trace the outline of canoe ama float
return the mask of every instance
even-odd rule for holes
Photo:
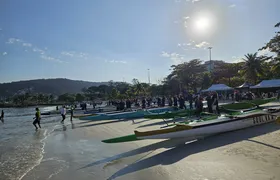
[[[160,114],[151,113],[147,115],[144,116],[144,118],[151,119],[168,119],[178,117],[184,117],[188,116],[193,115],[195,114],[195,110],[192,110],[189,109],[185,110],[179,110],[176,112],[167,112]]]
[[[229,113],[243,110],[241,111],[249,111],[254,109],[258,109],[260,104],[261,105],[277,100],[275,99],[277,98],[268,98],[266,99],[258,99],[247,101],[237,103],[227,104],[220,106],[221,107],[221,111]]]
[[[273,114],[269,113],[265,113],[261,112],[262,113],[254,113],[246,115],[242,115],[237,117],[223,117],[216,119],[197,123],[193,124],[178,124],[171,128],[157,130],[141,132],[137,131],[134,131],[134,134],[126,136],[115,138],[104,140],[101,142],[108,143],[116,143],[133,141],[147,139],[161,139],[184,138],[189,138],[196,139],[202,137],[211,135],[230,131],[237,130],[275,121],[280,122],[280,118]]]

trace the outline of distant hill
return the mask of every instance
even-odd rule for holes
[[[104,84],[108,84],[108,82],[95,82],[83,81],[66,79],[60,78],[56,78],[58,79],[44,79],[30,80],[7,83],[4,83],[0,84],[0,97],[5,97],[23,93],[27,92],[34,93],[44,93],[48,94],[50,93],[56,95],[60,95],[66,93],[76,93],[81,92],[83,88],[87,88],[91,86],[98,86]]]

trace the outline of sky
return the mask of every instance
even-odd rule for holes
[[[0,83],[23,80],[46,78],[65,78],[77,80],[96,81],[121,81],[130,82],[134,77],[143,82],[148,82],[148,74],[150,74],[151,83],[157,83],[169,74],[171,65],[189,61],[193,59],[209,60],[209,51],[207,47],[212,47],[212,60],[223,60],[227,62],[237,62],[248,53],[254,53],[275,35],[274,25],[280,21],[280,0],[81,0],[27,0],[23,1],[13,0],[0,0]],[[267,54],[266,49],[258,54]]]

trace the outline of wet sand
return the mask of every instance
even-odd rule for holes
[[[187,143],[184,139],[175,140],[146,140],[116,144],[106,144],[101,142],[101,140],[123,135],[132,134],[134,129],[145,130],[158,128],[165,125],[161,120],[149,120],[141,119],[135,120],[135,124],[130,121],[102,121],[94,122],[74,120],[72,125],[68,120],[64,125],[58,124],[55,129],[46,140],[44,156],[40,164],[32,170],[23,178],[24,180],[37,179],[51,179],[56,180],[65,179],[74,180],[78,179],[82,180],[91,179],[111,179],[134,180],[152,179],[165,180],[169,179],[180,180],[184,179],[189,180],[215,180],[219,179],[232,180],[276,180],[280,179],[280,125],[272,123],[232,132],[226,133]]]

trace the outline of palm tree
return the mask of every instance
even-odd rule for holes
[[[133,83],[133,87],[136,94],[138,97],[143,91],[144,93],[144,88],[142,83],[139,82],[139,80],[134,78],[132,81]]]
[[[245,63],[243,68],[242,69],[242,73],[245,78],[249,80],[250,80],[256,84],[257,82],[258,76],[259,76],[263,74],[263,70],[262,65],[263,61],[266,60],[264,57],[257,57],[257,53],[253,53],[255,54],[249,54],[245,55],[245,59],[244,57],[243,60]]]

